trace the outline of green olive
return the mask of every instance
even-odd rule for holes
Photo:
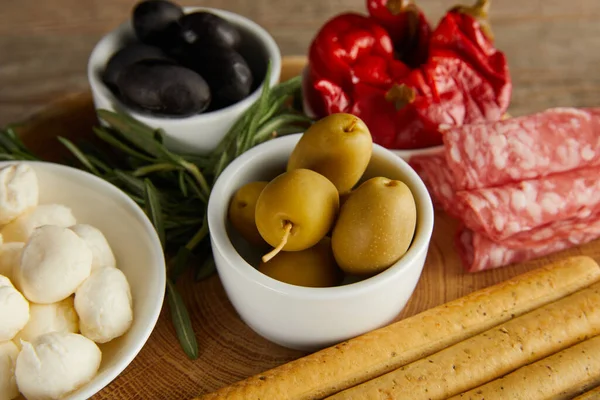
[[[289,284],[310,287],[330,287],[339,285],[343,278],[343,273],[336,264],[331,247],[331,242],[329,238],[325,237],[313,247],[301,251],[293,252],[280,252],[268,262],[261,262],[258,270],[270,277]]]
[[[417,215],[415,201],[411,192],[407,185],[400,181],[381,177],[377,177],[368,180],[355,189],[348,198],[341,209],[332,234],[332,247],[337,263],[344,272],[355,275],[371,275],[381,272],[395,263],[405,254],[411,243],[414,235]]]
[[[339,197],[335,186],[325,177],[313,171],[305,169],[296,169],[277,176],[262,191],[257,201],[255,215],[255,220],[258,230],[267,243],[275,248],[275,255],[279,250],[290,251],[299,251],[312,247],[324,237],[333,225],[339,208]]]
[[[242,237],[250,243],[256,245],[266,245],[265,241],[261,236],[256,226],[255,219],[255,211],[257,199],[262,191],[268,183],[267,181],[257,181],[246,184],[237,190],[230,202],[228,212],[228,218],[234,228],[240,233]]]
[[[288,161],[287,171],[299,168],[305,168],[318,172],[330,180],[336,187],[341,195],[350,191],[357,183],[365,171],[370,160],[372,152],[372,138],[368,128],[361,119],[351,114],[337,113],[321,119],[308,128],[295,147]]]

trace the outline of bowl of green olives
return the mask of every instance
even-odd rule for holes
[[[91,87],[95,108],[124,112],[150,126],[163,129],[165,136],[165,145],[172,150],[184,153],[205,154],[213,150],[238,118],[259,98],[270,62],[271,72],[269,85],[274,85],[280,79],[281,55],[277,44],[268,32],[256,23],[242,16],[228,11],[205,7],[182,7],[168,0],[142,0],[134,6],[129,19],[101,39],[92,51],[88,63],[88,79]]]
[[[409,164],[384,147],[374,144],[366,125],[356,116],[339,113],[320,119],[303,133],[276,138],[255,147],[234,160],[222,173],[213,187],[208,206],[208,220],[213,254],[218,273],[230,300],[243,321],[260,335],[275,343],[298,350],[313,351],[362,334],[385,325],[394,320],[405,306],[420,278],[432,234],[434,213],[430,196],[423,182]]]

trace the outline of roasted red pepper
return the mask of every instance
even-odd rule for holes
[[[443,127],[500,119],[508,107],[512,87],[505,55],[493,47],[491,31],[486,21],[488,1],[480,0],[472,7],[459,6],[448,11],[431,35],[428,47],[428,55],[425,62],[411,70],[403,63],[386,55],[375,61],[366,53],[350,62],[344,64],[351,84],[336,77],[339,71],[333,71],[323,59],[314,57],[323,38],[318,34],[311,49],[308,78],[305,82],[306,100],[318,118],[336,112],[350,112],[362,118],[370,129],[375,142],[390,148],[402,149],[427,147],[441,144]],[[341,41],[332,29],[328,29],[327,43]],[[352,48],[352,44],[344,40],[346,48]],[[344,38],[352,37],[346,29]]]
[[[311,45],[309,52],[312,70],[320,77],[328,79],[344,88],[348,88],[353,84],[364,78],[370,80],[384,79],[387,77],[378,77],[379,71],[375,70],[369,71],[357,67],[368,65],[375,65],[379,63],[385,67],[386,61],[393,59],[393,48],[391,40],[386,31],[373,20],[362,15],[351,13],[346,13],[337,16],[330,20],[323,26]],[[361,76],[361,72],[367,73]]]
[[[409,69],[401,62],[394,59],[392,42],[386,31],[369,17],[353,13],[345,13],[330,19],[321,29],[311,44],[309,52],[310,66],[308,80],[311,84],[305,86],[305,94],[314,112],[321,117],[334,112],[347,112],[351,104],[351,94],[353,86],[361,82],[367,83],[376,87],[388,88],[399,78],[409,73]]]
[[[416,5],[408,0],[367,0],[367,8],[370,16],[385,28],[389,34],[392,40],[396,54],[396,57],[411,67],[417,67],[426,61],[428,53],[428,45],[431,34],[431,27],[424,14]]]

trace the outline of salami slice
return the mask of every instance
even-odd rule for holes
[[[501,241],[517,234],[560,220],[575,218],[584,218],[600,210],[600,165],[561,173],[541,178],[503,185],[498,187],[456,192],[456,201],[461,212],[464,224],[473,231],[485,234],[494,241]]]
[[[440,151],[439,153],[433,153],[428,155],[416,156],[411,157],[410,164],[419,175],[424,182],[429,191],[435,206],[440,207],[453,217],[459,218],[461,214],[459,210],[452,206],[456,203],[455,197],[456,193],[453,189],[452,180],[452,176],[448,168],[445,158],[444,153]]]
[[[463,226],[458,232],[456,238],[456,246],[464,266],[468,272],[476,272],[526,261],[590,242],[591,241],[600,238],[600,213],[596,213],[584,218],[575,218],[557,221],[544,227],[537,228],[527,234],[528,240],[523,237],[520,241],[512,239],[507,241],[497,242],[493,241],[484,235],[473,231]]]
[[[594,165],[600,165],[600,111],[596,109],[554,108],[536,114],[494,122],[468,125],[449,129],[443,134],[446,159],[453,176],[454,190],[464,190],[491,187],[519,181],[547,176],[551,174]]]

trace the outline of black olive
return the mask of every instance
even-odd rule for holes
[[[111,90],[115,91],[119,75],[128,66],[139,61],[146,60],[159,60],[170,61],[170,59],[160,48],[140,43],[133,43],[117,51],[109,60],[103,73],[102,78],[105,83]]]
[[[134,7],[132,15],[132,24],[139,40],[147,44],[159,46],[164,49],[170,46],[177,36],[179,31],[178,21],[184,14],[182,8],[172,2],[165,0],[146,0],[139,3]]]
[[[207,109],[211,100],[211,92],[205,80],[197,73],[187,68],[160,61],[140,61],[129,66],[119,75],[118,86],[123,102],[135,108],[147,111],[157,115],[184,116],[200,113]]]
[[[253,79],[252,73],[245,59],[236,51],[230,48],[214,46],[209,47],[190,45],[181,55],[179,61],[187,67],[197,72],[205,78],[211,90],[212,98],[213,103],[211,109],[217,109],[229,106],[243,99],[249,95],[252,87]]]
[[[221,46],[235,49],[239,46],[241,39],[240,34],[236,27],[226,20],[214,14],[207,12],[195,12],[183,16],[179,21],[180,27],[180,35],[185,42],[191,44],[199,44],[205,46]]]

